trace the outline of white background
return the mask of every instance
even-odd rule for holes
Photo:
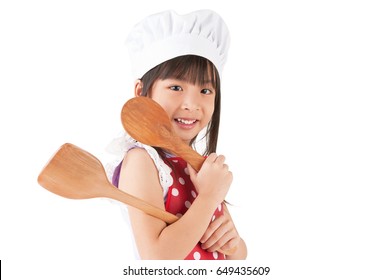
[[[111,160],[104,148],[121,131],[120,110],[125,101],[130,98],[133,82],[130,78],[129,60],[124,41],[131,27],[147,15],[171,8],[183,13],[202,8],[214,9],[223,16],[231,31],[232,41],[229,57],[223,76],[223,106],[219,153],[225,154],[235,177],[228,199],[234,205],[231,209],[239,231],[249,246],[248,264],[271,267],[270,279],[390,279],[392,258],[391,200],[392,134],[392,54],[392,10],[385,1],[194,1],[42,1],[5,1],[0,3],[0,68],[1,120],[0,252],[5,279],[121,279],[122,267],[130,263],[128,234],[118,209],[108,201],[99,199],[75,201],[56,196],[40,187],[35,180],[43,166],[62,143],[71,142],[89,151],[105,163]]]

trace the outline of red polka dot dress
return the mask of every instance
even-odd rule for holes
[[[187,163],[182,159],[178,157],[174,157],[170,158],[165,158],[164,161],[168,162],[168,165],[172,167],[171,175],[173,178],[173,184],[169,187],[166,200],[165,207],[167,211],[179,217],[181,217],[189,208],[197,196],[196,190],[190,179]],[[209,252],[201,248],[201,244],[199,241],[195,246],[191,252],[187,255],[186,260],[224,260],[226,256],[218,252]],[[223,215],[223,209],[221,203],[215,211],[211,219],[211,221],[220,216]]]

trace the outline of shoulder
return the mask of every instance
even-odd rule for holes
[[[154,168],[155,170],[155,166],[153,161],[148,151],[142,148],[135,147],[127,152],[123,160],[122,167],[122,169],[131,167],[136,166],[138,166],[139,170],[141,168],[150,168],[148,169]]]
[[[143,199],[150,199],[151,191],[156,190],[162,192],[159,180],[158,171],[154,163],[149,154],[145,149],[141,148],[134,148],[126,153],[123,161],[119,178],[119,188],[125,191],[133,194]]]
[[[160,157],[157,151],[153,147],[141,144],[143,145],[132,149],[128,151],[123,160],[120,178],[127,179],[127,184],[135,183],[137,181],[144,181],[150,184],[154,182],[158,182],[164,191],[164,197],[168,190],[168,188],[172,185],[173,181],[171,174],[171,169]]]

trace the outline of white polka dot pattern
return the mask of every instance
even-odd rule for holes
[[[177,188],[173,188],[171,192],[173,196],[178,196],[179,194],[179,192]]]
[[[197,251],[193,253],[193,256],[194,260],[200,260],[201,258],[201,254]]]
[[[183,216],[192,205],[193,201],[197,198],[197,192],[190,178],[186,162],[182,159],[178,157],[173,158],[166,158],[165,160],[172,170],[170,174],[173,180],[173,182],[169,189],[165,205],[166,212],[167,211],[174,214],[180,218]],[[209,252],[201,248],[201,243],[199,242],[186,257],[185,259],[196,260],[223,260],[225,256],[221,253],[217,252]],[[221,205],[218,205],[210,220],[213,221],[223,214]]]
[[[218,252],[216,251],[214,251],[213,254],[214,259],[218,259]]]

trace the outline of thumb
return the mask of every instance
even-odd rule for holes
[[[193,182],[193,180],[197,175],[197,173],[193,167],[188,163],[187,162],[187,166],[189,173],[190,177],[192,180]]]

